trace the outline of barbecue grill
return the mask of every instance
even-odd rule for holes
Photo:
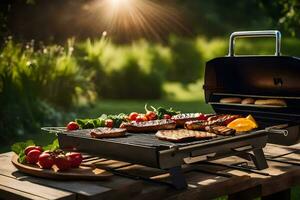
[[[261,31],[259,32],[236,32],[231,35],[229,53],[227,57],[216,58],[207,62],[205,74],[205,83],[204,87],[206,102],[211,104],[217,114],[223,113],[236,114],[252,114],[258,121],[259,128],[252,131],[232,136],[218,136],[212,139],[177,143],[158,140],[153,133],[127,133],[125,137],[100,139],[91,138],[87,129],[68,132],[63,128],[45,128],[49,131],[53,131],[57,133],[61,148],[70,149],[76,149],[79,151],[100,155],[107,158],[168,170],[170,174],[173,185],[178,189],[185,188],[187,184],[181,169],[182,164],[189,164],[202,161],[209,161],[225,157],[234,155],[242,157],[252,161],[257,169],[264,169],[268,167],[262,148],[265,146],[268,140],[268,136],[271,132],[270,142],[282,141],[283,137],[286,143],[295,142],[299,140],[299,128],[297,121],[300,116],[297,102],[300,101],[300,97],[296,96],[300,94],[300,80],[298,76],[300,69],[298,58],[284,56],[280,56],[280,33],[277,31]],[[264,36],[276,36],[276,56],[234,56],[234,41],[236,37],[261,37]],[[219,103],[220,98],[224,97],[278,98],[287,100],[287,107],[245,105],[238,104],[225,104]]]
[[[300,115],[300,59],[296,57],[285,56],[281,56],[280,49],[281,39],[281,35],[279,31],[252,31],[248,32],[235,32],[230,36],[229,49],[229,54],[225,57],[216,58],[206,63],[205,82],[204,86],[206,102],[211,104],[216,113],[220,113],[243,114],[247,113],[253,115],[258,121],[267,125],[266,131],[269,132],[269,142],[284,145],[291,145],[299,142],[300,136],[300,129],[299,125]],[[275,56],[234,56],[234,40],[239,37],[276,37],[276,47]],[[256,99],[282,99],[286,101],[287,106],[256,105],[252,104],[245,105],[243,104],[233,104],[219,103],[220,99],[226,97],[238,97],[245,98],[250,97]]]

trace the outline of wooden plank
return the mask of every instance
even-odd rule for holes
[[[1,175],[0,176],[0,186],[7,188],[10,188],[19,191],[23,194],[25,193],[29,194],[38,198],[51,199],[75,199],[75,194],[68,192],[44,186],[26,181],[22,181]],[[3,190],[6,191],[7,193],[7,190]]]
[[[0,199],[13,200],[17,199],[24,200],[30,199],[41,200],[45,200],[45,198],[44,198],[30,194],[26,192],[19,191],[12,188],[10,188],[0,185]]]
[[[10,161],[12,153],[7,153],[0,157],[0,174],[13,178],[25,181],[25,180],[34,183],[40,184],[46,186],[65,190],[70,192],[77,193],[78,199],[84,199],[99,198],[107,193],[111,193],[110,194],[111,199],[117,199],[117,196],[123,196],[121,194],[127,193],[129,196],[133,194],[137,193],[142,190],[141,181],[138,181],[130,179],[117,176],[113,176],[109,181],[57,181],[46,179],[29,176],[25,174],[21,173],[12,165]]]

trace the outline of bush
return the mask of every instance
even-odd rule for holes
[[[20,136],[24,136],[24,132],[33,133],[38,133],[40,126],[51,125],[55,126],[62,122],[62,114],[52,107],[54,106],[66,109],[72,107],[76,95],[75,90],[76,85],[80,85],[78,81],[76,63],[72,55],[70,44],[66,49],[55,45],[43,48],[35,51],[32,43],[25,46],[19,44],[15,44],[12,40],[8,40],[0,53],[0,105],[1,103],[0,117],[1,143],[6,143],[12,141]]]
[[[168,65],[168,51],[160,45],[152,45],[143,41],[139,41],[127,46],[117,46],[108,41],[102,39],[99,41],[90,41],[90,40],[79,45],[80,53],[83,57],[77,59],[81,60],[78,62],[87,69],[92,69],[90,80],[94,83],[94,88],[99,98],[133,99],[156,99],[161,97],[163,93],[162,84],[164,80],[166,68]]]

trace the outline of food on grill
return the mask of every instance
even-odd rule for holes
[[[159,131],[156,133],[156,137],[161,140],[165,140],[173,142],[180,142],[192,139],[198,139],[196,140],[206,139],[210,139],[216,137],[216,134],[207,132],[200,131],[196,131],[183,129],[179,129],[175,130],[163,130]]]
[[[220,103],[241,103],[242,99],[237,97],[226,97],[228,98],[224,98],[220,99]]]
[[[205,114],[199,113],[183,113],[181,114],[175,115],[170,119],[172,119],[176,122],[177,126],[183,127],[184,126],[185,122],[189,121],[200,120],[207,120],[207,116]]]
[[[206,125],[205,130],[211,133],[214,133],[218,135],[231,135],[235,133],[236,131],[234,129],[226,127],[227,126],[207,126]]]
[[[256,100],[255,103],[257,105],[266,105],[281,106],[285,106],[287,105],[285,101],[281,99],[259,99],[261,100]]]
[[[241,104],[254,104],[255,100],[256,99],[250,98],[246,98],[242,100]]]
[[[67,126],[67,130],[70,131],[79,129],[79,126],[76,122],[72,121],[70,122],[69,122]]]
[[[240,118],[236,119],[227,125],[228,128],[232,128],[233,129],[237,131],[235,132],[244,132],[249,131],[253,129],[258,127],[257,123],[255,121],[251,115],[250,115],[246,118]]]
[[[226,126],[228,124],[232,121],[238,118],[242,118],[241,117],[240,115],[235,115],[223,114],[221,115],[216,115],[212,116],[207,119],[209,121],[213,121],[217,120],[222,123],[222,125]]]
[[[170,129],[175,129],[176,127],[176,123],[174,120],[168,119],[163,119],[159,120],[155,120],[142,122],[138,122],[134,121],[122,123],[120,127],[125,129],[129,132],[135,132],[133,133],[144,132],[155,132],[159,130]]]
[[[121,137],[125,135],[126,131],[126,129],[122,128],[113,128],[103,127],[99,127],[101,128],[92,129],[90,133],[91,137],[96,138],[106,138]]]
[[[222,126],[223,124],[223,120],[215,120],[209,121],[199,120],[195,120],[193,121],[187,121],[185,124],[185,128],[189,130],[198,130],[205,131],[205,129],[207,126],[211,126],[215,125]]]

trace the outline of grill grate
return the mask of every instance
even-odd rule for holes
[[[80,130],[69,132],[65,132],[67,135],[75,137],[84,138],[89,138],[91,139],[104,141],[124,144],[141,146],[154,147],[168,148],[176,146],[180,147],[185,146],[204,143],[210,141],[223,140],[221,139],[227,138],[234,137],[233,135],[229,136],[217,136],[216,138],[210,139],[206,139],[193,141],[179,142],[175,142],[177,143],[166,141],[160,140],[156,137],[154,133],[126,133],[126,137],[110,138],[102,138],[104,139],[91,138],[90,134],[90,129],[83,129],[85,130]]]

